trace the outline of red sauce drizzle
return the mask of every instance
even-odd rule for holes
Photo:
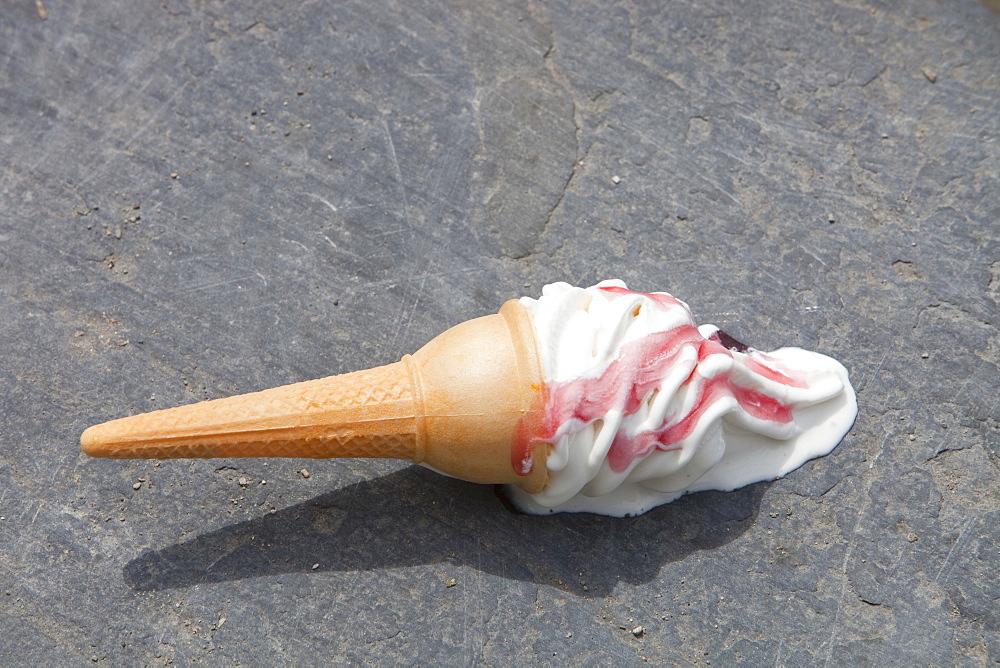
[[[666,310],[670,308],[679,306],[687,310],[687,307],[681,301],[666,293],[639,293],[617,286],[603,286],[598,289],[615,296],[623,296],[640,295],[648,298]]]
[[[511,446],[511,465],[517,475],[524,476],[530,475],[534,467],[534,449],[538,443],[547,442],[543,425],[549,401],[549,388],[544,384],[541,388],[532,387],[538,392],[532,406],[516,424]]]
[[[545,407],[542,419],[522,420],[515,433],[512,450],[512,464],[518,475],[528,475],[533,468],[532,455],[534,445],[540,442],[555,443],[561,435],[558,431],[571,419],[585,424],[604,417],[613,408],[622,407],[626,416],[636,413],[650,393],[668,374],[684,350],[695,348],[699,365],[712,355],[735,355],[715,337],[706,340],[693,325],[687,324],[665,331],[657,332],[623,346],[620,353],[597,378],[580,378],[569,381],[546,384],[539,396]],[[678,443],[689,436],[702,416],[714,402],[727,396],[733,397],[743,411],[755,418],[786,424],[792,420],[792,407],[758,391],[742,386],[727,372],[707,379],[697,374],[697,364],[682,386],[689,386],[695,397],[690,411],[681,416],[667,416],[659,427],[630,436],[616,434],[606,459],[614,472],[623,472],[636,460],[646,456],[655,450],[669,451],[681,449]],[[804,381],[777,370],[752,357],[744,356],[741,362],[749,371],[775,382],[794,387],[806,387]],[[685,306],[669,294],[644,294],[663,310]],[[608,286],[599,289],[617,296],[636,294],[623,288]]]

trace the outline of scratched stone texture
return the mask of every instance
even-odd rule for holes
[[[581,664],[990,664],[1000,659],[1000,420],[1000,170],[1000,19],[973,1],[892,3],[881,0],[578,2],[351,1],[347,2],[65,2],[16,0],[0,6],[0,619],[2,664],[318,663]],[[494,492],[391,461],[96,461],[79,454],[83,428],[119,416],[387,363],[453,325],[558,279],[583,284],[619,276],[638,290],[668,290],[689,301],[697,316],[762,349],[796,344],[841,358],[859,390],[859,421],[836,451],[785,478],[728,494],[703,492],[630,520],[577,515],[536,518],[511,514]]]

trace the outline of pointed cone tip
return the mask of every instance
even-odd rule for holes
[[[100,437],[100,429],[101,425],[95,425],[86,429],[82,434],[80,438],[80,444],[84,453],[95,458],[103,455],[103,443]]]

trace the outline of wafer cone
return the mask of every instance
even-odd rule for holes
[[[451,328],[399,362],[367,370],[284,386],[259,392],[183,406],[115,420],[89,428],[81,436],[82,449],[90,456],[116,458],[223,458],[248,457],[333,458],[397,458],[422,463],[451,476],[479,483],[513,483],[532,493],[542,490],[547,480],[547,444],[534,445],[533,466],[526,476],[518,471],[526,436],[541,422],[543,382],[533,327],[526,309],[512,299],[496,314],[474,319]]]

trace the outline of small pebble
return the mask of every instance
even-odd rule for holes
[[[645,628],[642,626],[635,626],[631,631],[632,635],[637,638],[643,636],[645,632]]]
[[[918,536],[914,533],[909,533],[907,536],[907,540],[911,543],[915,542],[918,540]]]
[[[312,565],[311,569],[313,570],[317,570],[319,567],[319,563],[316,563]]]
[[[910,434],[907,438],[911,441],[915,441],[916,439],[916,435],[914,434]]]
[[[612,182],[617,185],[621,182],[621,178],[617,175],[612,175],[611,180]]]
[[[142,482],[137,482],[132,485],[133,490],[139,490],[141,487]]]
[[[301,476],[305,479],[311,478],[310,477],[310,473],[307,469],[302,469],[300,472]]]
[[[921,354],[921,358],[926,359],[930,358],[929,357],[929,353],[925,352]]]
[[[237,482],[242,487],[247,487],[249,484],[249,480],[245,477],[240,477]]]
[[[445,582],[445,586],[448,588],[454,587],[457,585],[457,581],[455,578],[451,578]]]

